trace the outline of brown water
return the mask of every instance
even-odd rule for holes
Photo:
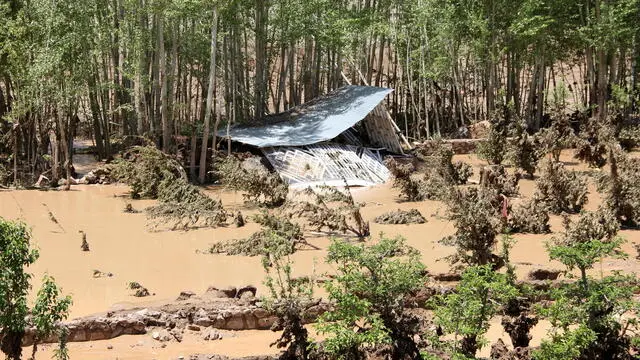
[[[112,309],[172,300],[184,289],[202,293],[209,285],[228,286],[256,285],[263,294],[264,273],[259,258],[202,254],[196,253],[212,243],[227,239],[245,237],[259,228],[253,222],[239,229],[232,226],[214,229],[199,229],[188,231],[154,231],[148,227],[144,213],[131,214],[123,212],[128,188],[121,185],[81,185],[72,187],[72,191],[0,191],[0,216],[10,219],[21,219],[33,228],[33,243],[40,251],[40,258],[30,271],[34,273],[36,289],[42,275],[48,273],[73,297],[72,318]],[[416,203],[402,202],[388,183],[377,187],[353,189],[357,201],[367,203],[362,210],[364,218],[371,221],[371,234],[383,232],[389,236],[401,235],[422,254],[422,259],[431,272],[447,272],[449,267],[441,258],[451,253],[451,249],[438,244],[438,240],[454,231],[454,225],[438,216],[445,211],[439,202],[427,201]],[[194,352],[213,352],[239,355],[246,346],[259,353],[266,353],[274,333],[267,332],[244,332],[239,336],[212,345],[186,341],[180,344],[171,343],[164,349],[157,349],[149,337],[123,337],[103,342],[72,344],[72,353],[83,359],[86,351],[90,351],[93,358],[114,358],[151,358],[156,350],[162,352],[162,358],[174,358],[180,354],[187,355]],[[553,236],[549,235],[515,235],[517,242],[511,253],[520,278],[524,278],[529,271],[536,268],[559,268],[559,264],[549,261],[543,244]],[[294,255],[296,265],[294,271],[298,274],[321,273],[332,270],[322,261],[330,241],[327,237],[310,235],[308,241],[321,249],[300,251]],[[631,256],[629,260],[605,260],[594,270],[594,274],[616,270],[636,273],[640,268],[632,244],[640,242],[640,231],[621,231],[628,242],[624,247]],[[429,220],[426,224],[408,225],[381,225],[373,223],[373,218],[385,211],[416,208]],[[213,197],[220,198],[227,209],[240,210],[246,215],[257,211],[246,207],[240,194],[224,192],[216,188],[207,188],[207,192]],[[141,283],[156,295],[146,298],[134,298],[125,285],[132,280]],[[533,192],[533,181],[523,180],[520,184],[521,194],[526,197]],[[80,251],[81,237],[79,230],[86,232],[91,252]],[[489,338],[501,337],[505,338],[497,319],[489,334]],[[589,209],[596,209],[599,199],[592,184]],[[135,209],[142,210],[154,202],[149,200],[131,201]],[[114,273],[113,277],[93,278],[93,269]],[[481,163],[473,156],[464,155],[456,157],[477,166]],[[562,229],[560,217],[553,216],[551,222],[554,232]],[[129,347],[130,343],[137,344],[138,338],[153,345]],[[546,332],[546,327],[541,325],[536,335],[537,340]],[[49,210],[57,218],[59,225],[49,219]],[[114,350],[106,350],[106,343],[114,345]],[[83,167],[91,166],[88,158],[84,160]],[[573,161],[566,153],[562,160]],[[582,165],[570,165],[582,170]]]

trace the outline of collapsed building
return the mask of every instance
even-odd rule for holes
[[[266,116],[258,125],[233,127],[227,132],[222,130],[219,135],[228,137],[234,141],[259,148],[281,178],[294,187],[319,185],[340,186],[367,186],[383,183],[389,178],[390,173],[383,163],[384,153],[403,154],[403,145],[410,146],[384,106],[383,101],[392,90],[378,87],[349,85],[278,114]]]

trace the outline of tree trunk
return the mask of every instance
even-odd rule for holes
[[[254,91],[255,103],[255,111],[254,118],[257,120],[262,118],[265,113],[266,87],[265,71],[267,63],[266,55],[267,27],[268,16],[267,9],[267,0],[256,0],[256,10],[255,17],[256,31],[255,38],[256,54]]]
[[[207,169],[206,165],[210,122],[212,110],[212,105],[214,93],[216,74],[216,63],[217,41],[217,21],[218,15],[217,10],[214,6],[213,13],[213,22],[211,34],[210,65],[205,114],[204,119],[204,126],[201,151],[199,173],[199,182],[204,184],[206,177],[206,171]]]

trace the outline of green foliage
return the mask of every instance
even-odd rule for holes
[[[173,229],[186,229],[190,227],[202,226],[209,227],[216,227],[226,222],[227,214],[222,205],[221,201],[213,199],[201,191],[195,186],[189,183],[184,179],[167,178],[162,180],[159,187],[158,197],[159,203],[146,209],[146,213],[148,218],[155,220],[154,227],[165,225],[169,221],[174,221]]]
[[[553,237],[553,245],[549,245],[548,249],[551,259],[560,261],[570,270],[579,269],[583,275],[599,259],[606,256],[619,255],[619,250],[622,240],[614,237],[619,229],[619,225],[613,213],[606,208],[601,207],[595,212],[585,212],[581,214],[577,221],[571,222],[568,217],[565,217],[565,230],[561,237]]]
[[[479,143],[476,150],[478,157],[485,160],[490,164],[501,164],[507,151],[507,138],[509,134],[509,121],[507,115],[509,108],[505,107],[502,109],[496,110],[490,121],[491,124],[489,133],[486,140]]]
[[[335,307],[321,316],[317,325],[319,332],[327,336],[322,348],[333,358],[352,359],[359,358],[363,351],[389,345],[395,358],[407,356],[413,358],[420,355],[413,338],[418,331],[417,320],[406,312],[405,305],[405,297],[419,289],[424,283],[424,267],[419,260],[419,253],[414,249],[406,245],[403,238],[381,238],[375,245],[352,244],[342,240],[333,240],[326,259],[328,263],[335,266],[337,275],[324,286]]]
[[[616,236],[618,225],[614,215],[602,207],[596,212],[582,214],[576,223],[566,223],[566,230],[559,238],[555,238],[548,246],[550,258],[562,262],[569,272],[574,269],[580,270],[580,281],[565,284],[551,292],[552,302],[546,307],[539,309],[540,313],[548,318],[553,327],[551,338],[543,341],[539,350],[533,353],[535,359],[555,359],[566,358],[566,354],[571,354],[571,358],[580,360],[609,358],[614,359],[633,359],[630,352],[631,342],[630,335],[636,327],[635,319],[627,317],[637,311],[637,305],[632,298],[637,286],[636,276],[624,276],[619,273],[597,279],[588,276],[586,271],[594,267],[595,263],[605,257],[626,258],[620,247],[624,241]]]
[[[288,218],[262,211],[261,213],[254,216],[253,220],[262,226],[262,230],[254,233],[248,238],[244,239],[233,239],[219,242],[211,245],[207,252],[214,254],[223,253],[230,255],[238,255],[253,256],[266,255],[267,245],[271,242],[272,238],[282,239],[286,244],[287,253],[291,254],[296,251],[296,247],[302,244],[306,244],[302,230],[298,224],[291,222]]]
[[[460,282],[455,291],[447,295],[438,295],[429,300],[429,306],[434,309],[435,322],[443,331],[444,335],[453,335],[453,341],[443,341],[440,345],[445,347],[452,354],[475,358],[476,351],[487,343],[483,335],[488,331],[490,319],[499,313],[502,307],[518,295],[518,291],[512,284],[510,278],[506,275],[495,272],[489,264],[483,266],[471,266],[464,271]]]
[[[55,329],[58,322],[66,318],[71,301],[70,297],[61,297],[59,289],[52,278],[48,276],[44,276],[42,288],[38,291],[33,308],[29,309],[27,298],[30,287],[31,275],[25,272],[26,268],[34,263],[39,256],[37,251],[30,248],[31,234],[24,223],[7,221],[0,217],[0,348],[10,360],[19,360],[21,355],[21,342],[26,327],[33,326],[36,331],[36,344],[41,339],[51,334]],[[26,317],[30,312],[31,318]]]
[[[579,211],[587,202],[587,196],[588,192],[586,179],[574,171],[567,170],[563,163],[550,159],[546,159],[541,166],[541,175],[536,181],[536,190],[533,197],[536,201],[543,202],[549,209],[552,213],[557,214],[564,212],[574,213]]]
[[[165,184],[171,181],[179,179],[186,179],[186,175],[178,162],[174,159],[153,146],[135,146],[125,153],[111,165],[111,175],[114,180],[123,182],[130,186],[131,190],[131,197],[135,199],[140,198],[150,198],[154,199],[159,196],[161,184],[166,180]]]
[[[485,265],[491,263],[495,258],[492,251],[496,242],[496,237],[503,225],[503,221],[498,210],[502,199],[494,192],[487,189],[467,188],[469,189],[454,189],[445,201],[447,208],[447,217],[454,225],[456,230],[454,234],[443,238],[440,242],[446,245],[455,247],[456,253],[446,258],[451,264],[460,267],[464,265]]]
[[[304,312],[313,300],[313,279],[308,277],[294,278],[292,274],[293,263],[289,255],[291,254],[289,240],[280,236],[275,232],[271,231],[265,237],[263,259],[262,263],[267,274],[265,284],[269,290],[270,296],[262,299],[263,307],[279,318],[271,329],[275,331],[281,330],[282,334],[278,340],[271,345],[275,345],[279,348],[286,348],[285,354],[280,359],[305,359],[309,358],[310,344],[308,337],[308,332],[304,326]]]
[[[242,191],[244,196],[247,201],[270,207],[280,206],[285,202],[288,192],[288,184],[282,181],[278,174],[270,172],[263,166],[256,161],[241,161],[237,158],[233,156],[228,156],[217,163],[217,169],[216,174],[219,176],[222,183],[226,188],[235,191]]]

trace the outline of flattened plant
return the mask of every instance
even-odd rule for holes
[[[227,156],[216,163],[216,173],[225,187],[230,190],[243,192],[246,201],[260,205],[270,207],[276,207],[282,205],[286,200],[288,192],[288,184],[282,181],[278,174],[271,172],[257,161],[257,159],[242,161],[234,156]]]

